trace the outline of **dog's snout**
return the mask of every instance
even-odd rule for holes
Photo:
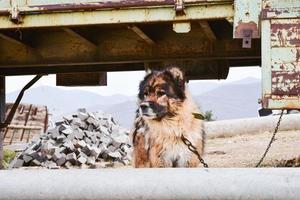
[[[144,109],[151,108],[155,107],[155,102],[147,101],[148,102],[144,102],[140,105],[141,109]]]
[[[142,111],[145,111],[149,106],[149,104],[145,103],[143,104],[141,104],[140,107]]]

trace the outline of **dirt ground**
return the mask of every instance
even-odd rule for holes
[[[261,157],[266,148],[267,145],[271,139],[272,133],[268,132],[264,132],[266,133],[247,135],[243,135],[226,138],[219,138],[211,139],[207,140],[206,145],[206,154],[204,157],[205,161],[208,163],[209,167],[254,167]],[[295,159],[295,161],[291,160],[290,162],[296,162],[297,165],[300,159],[298,160],[294,158],[300,156],[300,131],[287,131],[283,132],[278,132],[275,140],[270,149],[270,150],[261,166],[264,167],[276,167],[287,166],[286,161],[291,159]]]
[[[206,161],[210,168],[228,167],[232,167],[236,168],[241,167],[255,167],[265,150],[267,145],[271,139],[272,133],[270,132],[264,132],[266,133],[252,134],[240,135],[232,137],[209,139],[206,142],[205,152],[204,160]],[[270,149],[270,150],[261,166],[262,167],[300,167],[300,130],[298,131],[290,131],[278,132],[275,140]],[[25,167],[21,169],[32,169],[37,167]],[[126,166],[126,168],[131,168],[131,166]]]

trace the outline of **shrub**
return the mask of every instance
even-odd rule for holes
[[[3,164],[4,168],[7,168],[10,162],[15,158],[16,154],[15,152],[7,149],[6,148],[3,152],[4,156],[3,160]]]
[[[214,117],[213,116],[212,110],[208,110],[210,111],[206,111],[204,114],[204,120],[207,121],[215,121]]]

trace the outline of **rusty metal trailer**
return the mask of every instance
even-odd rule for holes
[[[248,44],[247,48],[243,48],[240,40],[234,40],[232,36],[234,9],[233,0],[187,0],[183,1],[163,0],[126,0],[102,1],[88,0],[80,1],[61,0],[57,1],[43,0],[20,1],[1,1],[0,12],[0,63],[1,75],[17,75],[43,73],[47,74],[52,73],[57,74],[58,85],[68,85],[68,80],[74,84],[71,77],[61,73],[122,71],[133,70],[142,70],[170,63],[176,63],[186,70],[189,79],[222,79],[226,78],[230,66],[239,66],[260,65],[260,39],[253,39],[252,44]],[[91,74],[87,74],[86,79],[77,85],[96,84],[90,81]],[[106,83],[105,74],[101,73],[101,85]],[[236,31],[236,37],[243,37],[242,29]],[[257,31],[252,38],[257,38]],[[85,74],[80,73],[82,80]],[[259,28],[256,24],[255,29]]]
[[[143,70],[149,68],[157,68],[169,64],[176,64],[184,70],[189,80],[198,79],[226,79],[230,67],[241,66],[262,66],[262,82],[263,88],[261,101],[263,108],[278,109],[300,109],[300,0],[148,0],[79,0],[0,0],[0,120],[4,121],[5,89],[5,76],[36,74],[57,74],[57,85],[106,85],[107,72],[116,71]]]

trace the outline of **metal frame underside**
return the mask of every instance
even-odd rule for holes
[[[155,0],[141,1],[137,0],[125,1],[120,0],[110,1],[98,1],[88,0],[78,4],[62,0],[49,1],[33,0],[29,1],[15,0],[15,4],[1,2],[0,7],[0,75],[52,74],[64,73],[143,70],[147,67],[155,67],[170,64],[176,64],[187,69],[189,78],[196,79],[226,78],[229,66],[245,66],[260,65],[260,39],[253,39],[252,48],[246,49],[242,48],[241,40],[232,39],[234,8],[232,0],[188,0],[183,1],[163,0]]]

